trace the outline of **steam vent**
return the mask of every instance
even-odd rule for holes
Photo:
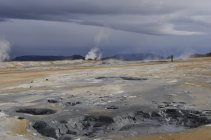
[[[92,48],[85,57],[85,60],[101,60],[101,57],[102,55],[99,49],[97,48]]]
[[[0,0],[0,140],[211,140],[211,6],[211,0],[98,0]]]

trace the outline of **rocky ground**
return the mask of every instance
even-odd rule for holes
[[[128,62],[111,60],[107,61],[77,61],[33,62],[6,62],[0,64],[0,139],[10,140],[17,139],[30,139],[34,140],[41,139],[48,139],[71,140],[78,139],[85,140],[89,139],[104,140],[112,139],[117,140],[127,139],[138,140],[155,140],[159,139],[168,140],[199,140],[197,139],[209,140],[211,137],[209,124],[211,123],[211,58],[198,58],[196,59],[178,60],[172,63],[167,61],[141,62],[141,61]]]

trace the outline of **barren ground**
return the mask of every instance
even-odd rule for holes
[[[167,62],[143,62],[139,61],[133,62],[111,61],[102,62],[86,61],[37,62],[10,62],[0,63],[0,139],[30,139],[34,140],[41,139],[109,139],[154,140],[200,140],[211,140],[211,129],[209,125],[211,121],[211,58],[199,58],[197,59],[179,60],[173,63]]]

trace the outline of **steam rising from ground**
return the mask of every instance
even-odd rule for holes
[[[103,42],[104,42],[108,39],[109,35],[109,29],[106,28],[102,28],[96,35],[94,38],[95,47],[97,47],[97,48],[101,46]]]
[[[96,35],[94,38],[94,41],[95,47],[91,49],[85,57],[86,60],[101,60],[102,54],[100,51],[99,47],[101,46],[104,41],[108,39],[109,34],[109,30],[106,28],[102,28]]]
[[[85,57],[86,60],[100,60],[102,56],[101,52],[100,52],[99,48],[92,48]]]
[[[10,49],[10,44],[7,40],[3,39],[0,39],[0,62],[7,60],[9,60],[10,56],[9,57]]]
[[[195,51],[191,50],[187,51],[181,54],[180,56],[176,57],[176,59],[181,59],[185,60],[189,58],[190,58],[191,55],[195,54]]]

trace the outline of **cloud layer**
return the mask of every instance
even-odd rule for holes
[[[209,24],[211,20],[207,18],[211,12],[209,6],[211,3],[209,0],[204,0],[201,2],[198,0],[179,0],[175,1],[163,0],[87,0],[45,0],[5,0],[0,0],[0,20],[2,21],[10,19],[20,19],[43,20],[60,21],[69,22],[73,22],[77,24],[87,25],[108,27],[113,29],[146,34],[157,35],[199,35],[206,34],[196,29],[179,29],[177,22],[181,22],[184,21],[184,26],[189,26],[190,22],[196,22]]]
[[[205,0],[201,1],[197,0],[179,0],[175,1],[165,0],[17,0],[0,0],[0,35],[12,43],[12,54],[17,55],[33,54],[68,55],[76,53],[82,54],[86,54],[88,50],[93,47],[100,47],[105,54],[124,52],[157,52],[166,54],[175,53],[180,53],[184,51],[188,51],[192,52],[196,51],[205,52],[211,51],[209,44],[211,44],[210,38],[211,28],[211,0]]]

